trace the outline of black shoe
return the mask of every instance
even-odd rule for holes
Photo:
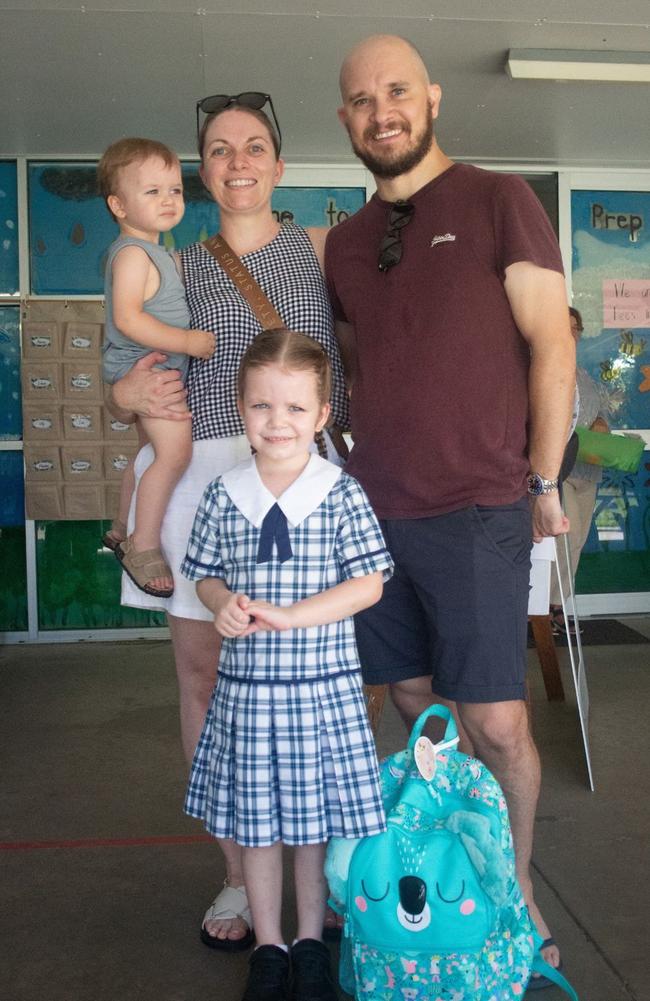
[[[291,948],[291,1001],[339,1001],[331,970],[329,950],[322,942],[312,939],[302,939]]]
[[[287,953],[276,945],[262,945],[252,953],[249,963],[249,973],[245,993],[240,1001],[288,1001],[289,997],[288,981],[289,977],[289,958]]]

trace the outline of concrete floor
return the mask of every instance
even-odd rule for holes
[[[3,957],[0,967],[0,1001],[240,1001],[248,955],[229,957],[206,949],[197,938],[201,916],[223,874],[221,858],[198,826],[180,813],[186,770],[179,747],[175,682],[169,644],[159,642],[0,647],[2,778],[0,845],[3,865],[4,903],[0,917]],[[546,703],[534,651],[529,656],[534,731],[545,771],[537,821],[534,872],[538,899],[563,953],[565,968],[582,1001],[648,1001],[650,994],[648,855],[650,645],[586,647],[591,704],[591,744],[596,793],[589,792],[574,697],[564,704]],[[401,725],[390,707],[383,715],[378,740],[382,754],[405,744]],[[292,933],[291,880],[287,879],[287,935]],[[650,637],[650,619],[625,621]],[[545,1001],[557,1001],[564,996],[553,988],[536,995]],[[571,691],[565,650],[561,654],[567,692]]]

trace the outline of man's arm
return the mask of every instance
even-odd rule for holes
[[[153,368],[167,359],[161,352],[153,352],[139,359],[128,373],[111,387],[111,395],[106,401],[106,405],[113,416],[127,424],[133,423],[137,416],[155,417],[173,420],[184,420],[191,419],[191,414],[187,411],[180,412],[171,408],[185,400],[186,392],[177,370]]]
[[[529,455],[530,469],[546,479],[555,479],[558,475],[568,436],[575,385],[575,344],[571,335],[564,280],[560,273],[526,262],[517,262],[506,269],[505,288],[516,324],[530,347],[531,357],[529,376]],[[533,539],[538,542],[544,537],[562,534],[568,531],[568,520],[562,512],[558,492],[536,497],[533,504]]]

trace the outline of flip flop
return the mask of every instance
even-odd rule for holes
[[[252,927],[252,918],[244,886],[238,887],[232,887],[225,883],[223,887],[206,912],[203,921],[200,932],[201,941],[210,948],[217,950],[234,953],[247,950],[252,946],[255,937]],[[205,922],[209,920],[231,920],[240,917],[248,926],[248,931],[241,937],[237,939],[223,939],[211,936],[205,928]]]
[[[550,979],[542,974],[537,974],[533,973],[526,988],[527,991],[545,989],[551,987],[558,986]],[[542,950],[549,947],[557,944],[552,936],[542,941],[539,947],[539,953],[542,954]],[[562,960],[557,967],[558,971],[562,969]]]

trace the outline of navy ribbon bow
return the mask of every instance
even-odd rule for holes
[[[275,542],[280,563],[284,563],[292,558],[293,554],[290,542],[286,517],[276,502],[263,519],[259,541],[256,563],[261,564],[270,561],[273,549],[273,545]]]

